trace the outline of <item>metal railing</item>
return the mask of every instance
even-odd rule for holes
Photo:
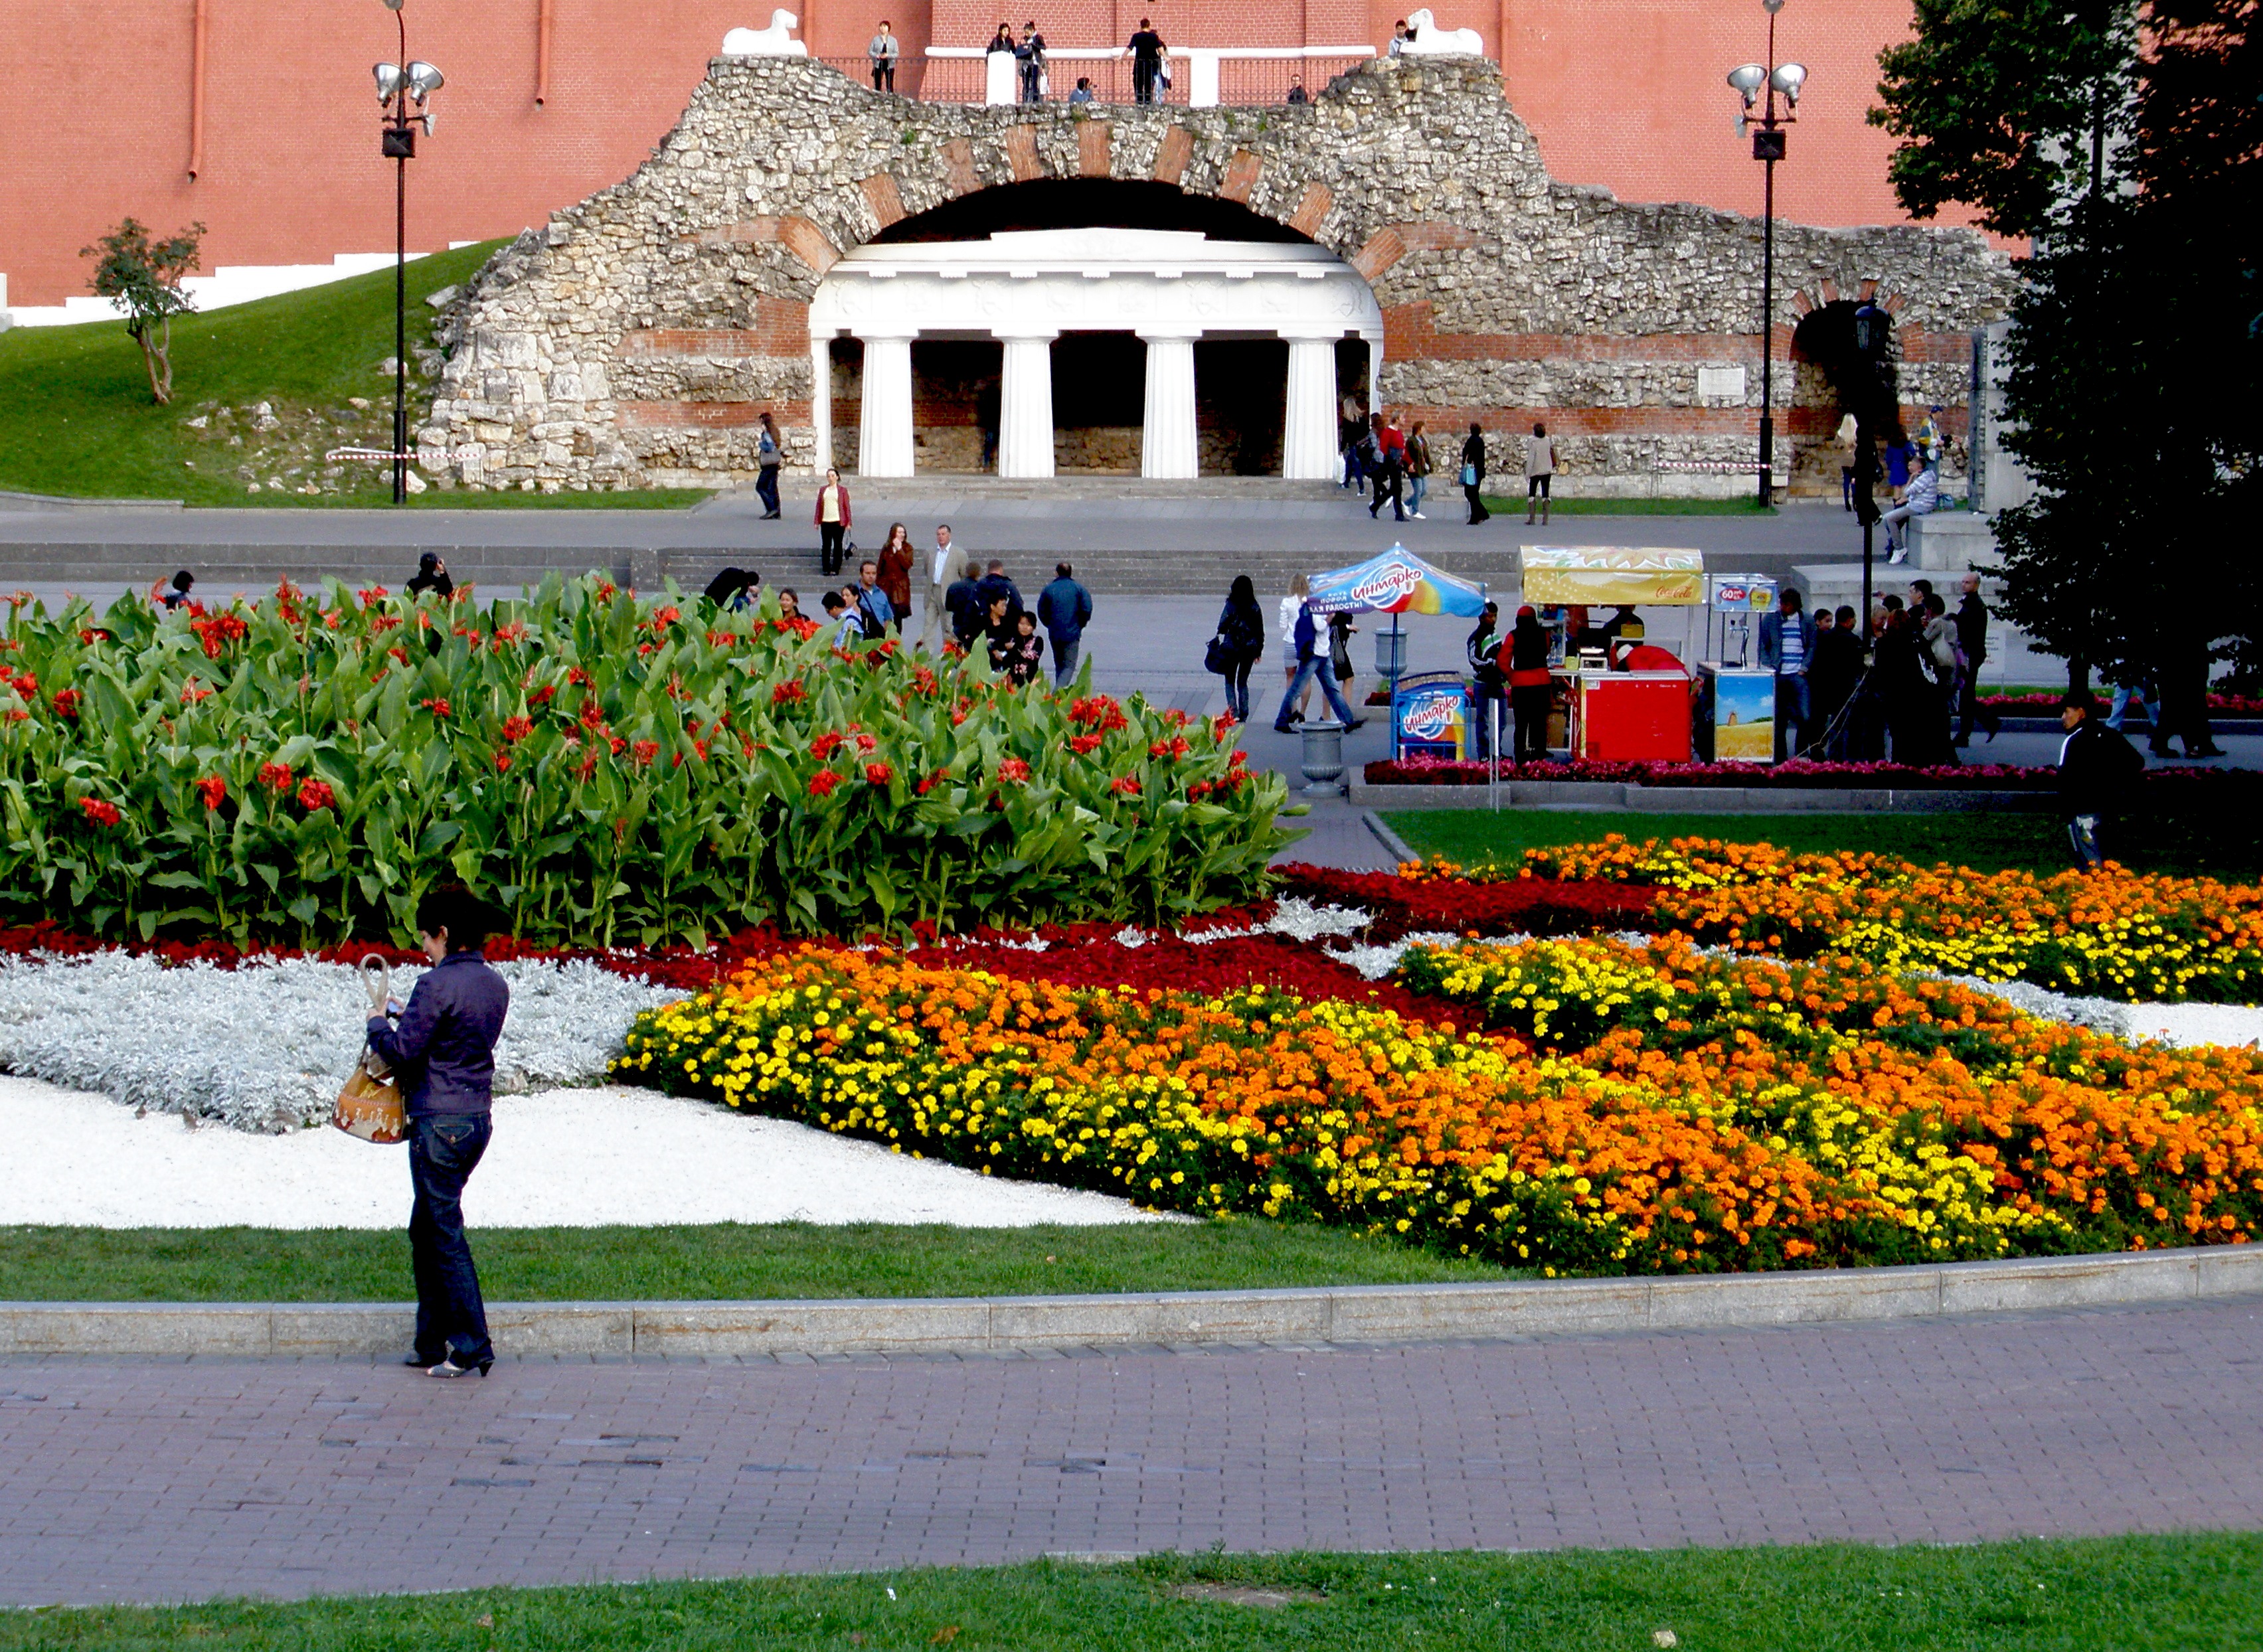
[[[1170,84],[1155,86],[1153,102],[1176,106],[1266,107],[1287,105],[1292,87],[1301,84],[1308,97],[1315,96],[1335,76],[1376,55],[1370,47],[1333,48],[1173,48],[1165,64]],[[896,63],[893,90],[898,95],[924,102],[975,104],[992,102],[995,92],[987,54],[980,47],[929,47],[925,57],[903,57]],[[1119,47],[1055,47],[1048,50],[1043,102],[1054,105],[1072,102],[1080,79],[1087,81],[1091,104],[1122,106],[1137,102],[1132,61]],[[863,86],[872,86],[871,61],[862,55],[816,58]],[[1009,95],[996,101],[1019,102],[1020,81],[1017,63]]]

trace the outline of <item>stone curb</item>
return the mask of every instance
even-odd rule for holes
[[[1643,813],[1937,813],[1985,811],[2043,812],[2057,807],[2057,795],[2051,791],[1832,787],[1657,787],[1622,783],[1512,781],[1505,777],[1500,786],[1502,807],[1561,807]],[[1357,807],[1397,810],[1452,809],[1487,809],[1492,790],[1485,785],[1370,784],[1355,779],[1349,785],[1348,801]]]
[[[1673,1330],[1729,1329],[2201,1300],[2263,1292],[2263,1246],[2245,1245],[2082,1257],[1721,1276],[1041,1297],[806,1301],[497,1303],[488,1310],[497,1346],[507,1355],[589,1357],[889,1353],[980,1353],[1009,1350],[1136,1345],[1363,1344]],[[364,1358],[396,1353],[408,1345],[414,1309],[395,1304],[0,1302],[0,1353],[115,1357]]]

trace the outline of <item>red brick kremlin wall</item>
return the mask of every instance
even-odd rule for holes
[[[197,219],[208,224],[204,265],[312,263],[392,246],[392,168],[379,156],[371,63],[396,56],[395,17],[375,0],[0,0],[0,263],[11,304],[50,305],[86,289],[80,249],[128,213],[164,232]],[[727,28],[767,24],[774,0],[407,0],[410,53],[438,63],[450,81],[434,101],[438,127],[410,169],[409,241],[421,250],[516,232],[630,174],[676,122]],[[1725,69],[1763,53],[1766,18],[1756,0],[1489,0],[1435,9],[1440,25],[1477,27],[1556,178],[1609,187],[1627,201],[1687,199],[1739,213],[1759,210],[1760,173],[1735,134]],[[1829,226],[1901,221],[1883,180],[1889,139],[1863,124],[1879,47],[1906,32],[1910,0],[1790,0],[1779,19],[1779,54],[1807,62],[1812,88],[1779,180],[1778,211],[1789,219]],[[1056,47],[1122,41],[1146,11],[1173,45],[1383,45],[1404,5],[1357,0],[1240,0],[1224,7],[1178,0],[1074,0],[1035,10]],[[785,0],[803,9],[804,33],[819,56],[857,56],[885,11],[914,60],[929,42],[980,47],[999,18],[986,0]],[[195,67],[199,15],[205,45],[200,97]],[[1014,24],[1031,15],[1033,0],[1012,0]]]

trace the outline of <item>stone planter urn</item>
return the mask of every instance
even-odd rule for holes
[[[1343,725],[1332,720],[1305,722],[1301,726],[1302,743],[1301,770],[1308,783],[1303,790],[1308,797],[1333,797],[1344,795]]]

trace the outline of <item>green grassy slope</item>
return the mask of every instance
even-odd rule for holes
[[[0,488],[73,496],[181,499],[192,504],[370,505],[389,499],[389,477],[383,464],[343,464],[329,477],[321,455],[343,445],[390,446],[393,379],[377,368],[394,353],[394,275],[389,270],[176,321],[172,331],[175,401],[162,408],[153,401],[140,349],[119,321],[0,332]],[[408,263],[411,423],[432,390],[413,370],[437,314],[425,296],[471,277],[495,248],[487,242]],[[679,505],[706,496],[696,491],[546,495],[434,490],[417,497],[422,505]],[[280,422],[273,430],[257,430],[252,412],[266,401]]]

